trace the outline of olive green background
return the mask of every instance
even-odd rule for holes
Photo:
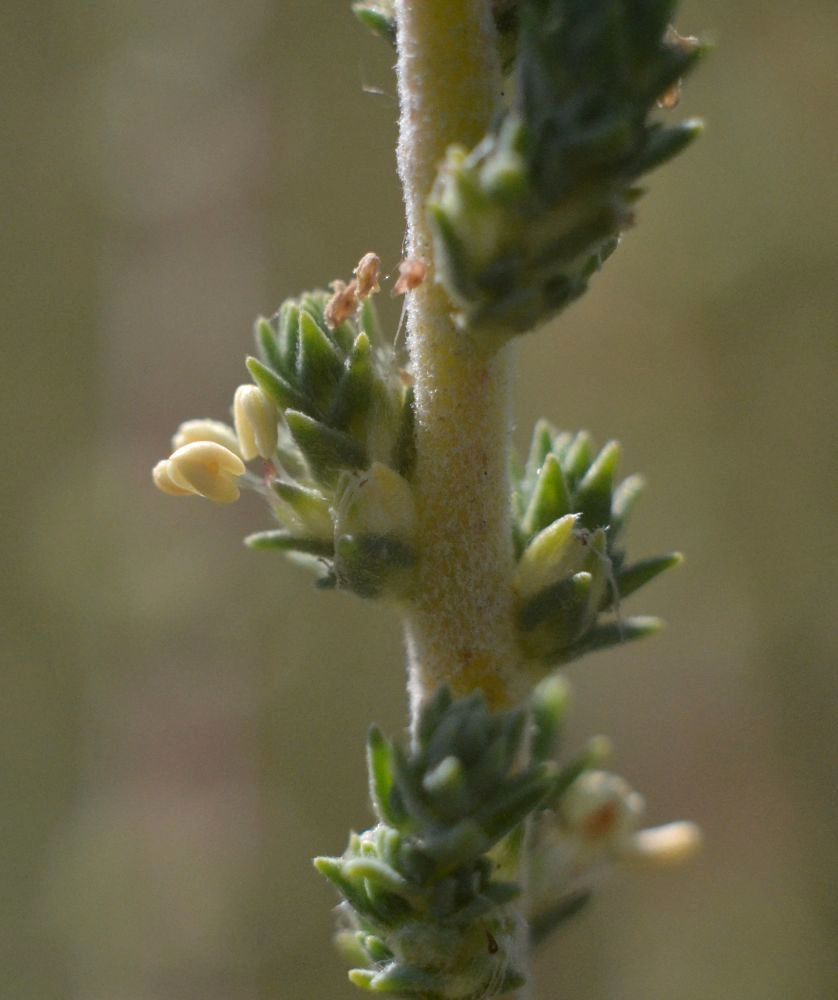
[[[253,497],[229,509],[157,494],[148,474],[181,418],[226,415],[254,318],[302,288],[348,274],[361,252],[376,248],[389,268],[399,259],[402,225],[392,149],[396,111],[390,52],[355,26],[342,0],[4,2],[0,19],[4,131],[2,182],[3,391],[2,594],[0,997],[16,1000],[310,1000],[353,996],[329,942],[333,894],[312,872],[309,856],[342,850],[348,828],[367,825],[362,737],[372,718],[393,732],[405,724],[401,635],[389,611],[342,594],[317,594],[304,573],[273,554],[246,552],[239,539],[268,521]],[[539,962],[539,1000],[819,1000],[838,997],[836,847],[836,322],[838,258],[835,79],[838,9],[833,1],[687,0],[678,23],[683,32],[706,31],[719,45],[675,113],[706,115],[709,132],[684,158],[654,177],[637,224],[584,301],[520,347],[515,436],[521,446],[537,416],[624,442],[625,472],[644,470],[651,484],[632,525],[635,555],[682,547],[688,563],[632,601],[627,611],[662,614],[671,626],[660,638],[575,664],[574,742],[603,731],[617,744],[616,768],[647,796],[649,822],[692,816],[703,824],[708,845],[699,861],[674,873],[620,872]]]

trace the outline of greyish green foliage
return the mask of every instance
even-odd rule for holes
[[[385,739],[375,727],[369,733],[368,756],[371,796],[380,823],[362,835],[353,834],[342,858],[318,858],[314,864],[343,894],[340,942],[350,960],[361,965],[349,977],[366,991],[430,1000],[467,1000],[498,995],[523,984],[515,959],[523,935],[510,903],[520,895],[520,887],[504,872],[521,848],[520,825],[525,818],[544,809],[554,810],[590,761],[587,752],[561,769],[555,761],[566,702],[563,686],[548,682],[536,690],[530,706],[491,714],[481,693],[454,701],[445,687],[422,710],[413,747],[409,751]],[[577,910],[588,894],[577,891],[561,895],[539,912],[534,923],[540,936]]]
[[[700,124],[691,120],[670,128],[649,120],[655,105],[693,66],[703,50],[666,32],[675,7],[674,0],[523,0],[518,5],[519,24],[511,102],[489,135],[472,151],[452,147],[429,205],[435,236],[435,257],[439,276],[459,310],[463,328],[506,336],[525,332],[554,315],[584,292],[589,280],[616,247],[620,232],[633,222],[633,205],[642,192],[637,179],[681,151],[698,133]]]
[[[627,857],[669,861],[689,851],[698,834],[680,824],[637,832],[643,800],[621,779],[600,769],[607,752],[601,739],[560,768],[558,758],[568,689],[555,673],[541,681],[521,708],[491,713],[481,692],[455,701],[444,686],[424,704],[408,750],[371,730],[367,759],[377,826],[351,839],[342,857],[318,857],[315,865],[341,892],[339,941],[356,966],[349,977],[362,990],[418,1000],[484,1000],[523,985],[522,953],[580,910],[602,865]],[[701,47],[667,30],[675,0],[496,0],[493,5],[502,65],[510,72],[509,96],[488,136],[474,149],[450,148],[427,206],[434,235],[434,279],[444,283],[464,332],[495,338],[491,348],[545,320],[581,294],[632,219],[638,178],[682,149],[698,132],[695,122],[668,127],[650,121],[650,111],[695,63]],[[236,430],[210,420],[181,425],[172,456],[154,468],[155,481],[164,492],[233,501],[242,485],[266,496],[280,527],[248,537],[251,548],[282,550],[325,569],[320,585],[410,602],[419,552],[414,484],[414,400],[368,298],[377,288],[377,263],[362,295],[358,284],[304,294],[255,326],[259,354],[246,363],[258,388],[240,387],[233,402]],[[623,549],[626,521],[643,482],[636,475],[616,484],[619,445],[611,441],[596,455],[588,435],[559,433],[544,421],[537,424],[526,465],[512,474],[515,612],[519,645],[531,685],[554,665],[656,630],[657,619],[621,617],[620,601],[680,560],[675,553],[630,564]],[[392,0],[364,0],[353,5],[359,19],[392,42],[396,40]],[[524,858],[532,876],[526,902],[516,879]],[[259,475],[244,466],[258,455],[263,461]]]
[[[372,301],[367,298],[358,314],[331,328],[325,316],[329,293],[316,290],[284,303],[273,322],[261,318],[255,327],[259,358],[248,358],[247,366],[254,380],[278,408],[282,416],[277,453],[283,474],[269,481],[276,495],[275,513],[283,528],[250,535],[246,542],[253,548],[282,550],[314,559],[327,569],[320,586],[340,586],[368,597],[406,587],[415,555],[408,539],[391,532],[343,531],[340,514],[353,504],[353,494],[368,484],[366,473],[375,462],[401,477],[409,473],[413,459],[412,396],[400,381],[392,347],[382,335]]]
[[[519,596],[518,621],[521,644],[536,669],[569,661],[582,655],[655,632],[661,624],[657,618],[639,617],[620,618],[620,602],[667,569],[681,562],[680,554],[673,553],[627,564],[623,544],[627,520],[645,482],[636,474],[618,484],[615,477],[620,455],[619,443],[611,441],[596,455],[589,434],[558,433],[546,420],[537,423],[524,469],[513,469],[513,510]],[[616,620],[601,622],[603,613],[617,612]]]

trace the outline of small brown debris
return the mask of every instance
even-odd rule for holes
[[[329,329],[333,330],[351,317],[358,308],[359,300],[357,281],[353,279],[348,285],[339,279],[331,282],[330,287],[333,291],[333,295],[327,304],[324,313],[324,318]]]
[[[673,25],[669,25],[664,37],[664,43],[681,51],[688,54],[694,52],[700,44],[698,38],[691,36],[681,36]],[[678,106],[681,98],[682,86],[683,81],[679,80],[657,99],[657,107],[666,110],[671,110]]]
[[[363,301],[371,295],[380,291],[379,280],[381,265],[381,259],[373,252],[368,252],[361,259],[353,272],[357,283],[357,295]]]
[[[403,295],[414,290],[422,284],[427,276],[428,266],[425,262],[417,258],[407,258],[399,263],[398,268],[400,276],[393,288],[393,296]]]

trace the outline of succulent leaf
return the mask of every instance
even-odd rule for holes
[[[499,115],[494,128],[471,152],[452,146],[440,171],[429,206],[439,277],[457,308],[463,329],[503,339],[532,329],[578,298],[617,244],[620,233],[632,223],[638,178],[681,152],[700,133],[701,123],[693,120],[668,128],[649,116],[701,57],[704,47],[667,29],[675,3],[639,3],[633,0],[520,0],[495,6],[496,22],[503,27],[501,46],[514,46],[515,97]]]
[[[641,477],[634,475],[618,484],[616,471],[620,456],[619,443],[610,441],[596,454],[590,434],[583,431],[576,434],[561,433],[542,419],[534,428],[528,458],[522,471],[513,472],[513,531],[517,560],[513,584],[518,597],[518,628],[521,647],[537,674],[548,666],[564,663],[580,656],[653,633],[661,626],[657,619],[640,618],[620,619],[622,600],[682,560],[678,553],[655,557],[626,565],[622,536],[632,508],[644,485]],[[601,614],[611,611],[617,615],[617,621],[602,622]]]

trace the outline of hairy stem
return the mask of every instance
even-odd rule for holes
[[[510,428],[510,348],[495,350],[471,339],[455,326],[447,294],[434,280],[432,244],[425,206],[439,163],[450,143],[474,144],[484,135],[499,101],[501,78],[488,0],[399,0],[396,6],[398,29],[398,74],[401,111],[398,159],[407,213],[407,253],[430,264],[427,281],[410,295],[408,307],[408,344],[415,383],[417,460],[415,488],[419,513],[420,562],[417,597],[406,618],[412,716],[435,687],[444,682],[458,695],[481,687],[495,708],[517,701],[521,684],[513,625],[511,580],[513,564],[509,510],[508,447]]]

